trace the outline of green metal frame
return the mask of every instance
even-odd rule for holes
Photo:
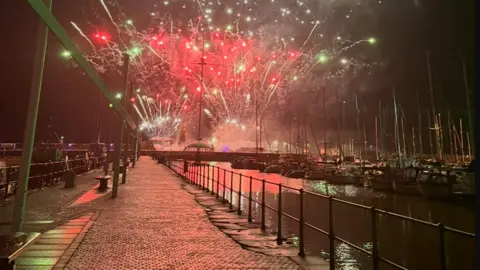
[[[66,49],[70,52],[72,57],[85,72],[88,76],[113,106],[113,107],[132,130],[136,130],[136,125],[132,118],[125,109],[113,96],[107,88],[104,82],[94,69],[85,59],[80,51],[76,47],[73,41],[46,6],[42,0],[27,0],[46,25],[55,35],[60,41]]]

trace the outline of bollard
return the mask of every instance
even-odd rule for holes
[[[304,192],[303,188],[299,190],[299,198],[300,202],[299,211],[299,251],[298,255],[301,257],[305,257],[304,248],[304,202],[303,197],[304,199]]]
[[[239,182],[238,199],[238,205],[237,214],[240,215],[241,215],[241,198],[242,190],[241,192],[242,186],[242,174],[240,174],[239,177]]]
[[[447,268],[447,264],[445,250],[445,226],[443,223],[439,223],[437,226],[437,227],[439,231],[439,240],[440,246],[439,244],[440,250],[440,270],[446,270]]]
[[[252,176],[250,176],[249,179],[249,192],[248,209],[248,222],[252,222],[252,190]]]
[[[225,187],[226,183],[226,171],[227,170],[223,169],[223,192],[222,194],[223,202],[225,202],[225,198],[226,186]]]
[[[334,242],[335,238],[334,233],[333,211],[333,198],[334,197],[330,196],[328,197],[329,203],[329,247],[330,257],[329,266],[330,270],[335,270],[335,246]]]
[[[220,174],[220,167],[217,167],[217,182],[216,195],[217,200],[219,197],[219,190]]]
[[[282,183],[278,184],[278,198],[277,217],[277,244],[280,245],[282,244],[282,221]]]
[[[229,173],[231,173],[230,186],[230,197],[229,204],[230,202],[229,208],[232,209],[233,209],[233,177],[234,175],[232,171]]]
[[[262,195],[261,212],[262,210],[261,217],[261,230],[265,230],[266,229],[265,224],[265,205],[266,207],[265,200],[265,179],[263,179],[262,182]]]
[[[379,261],[378,258],[378,248],[377,231],[376,227],[377,223],[376,216],[376,212],[375,207],[370,207],[371,213],[371,217],[372,231],[371,230],[372,237],[372,262],[373,270],[378,270]]]

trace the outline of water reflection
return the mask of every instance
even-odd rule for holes
[[[232,196],[234,205],[238,205],[238,195],[235,191],[231,196],[229,190],[233,184],[234,190],[241,188],[241,193],[246,197],[240,197],[241,209],[247,213],[250,189],[250,178],[265,179],[265,202],[269,206],[277,210],[279,199],[279,184],[297,189],[301,189],[325,195],[332,195],[338,198],[365,205],[373,205],[381,209],[432,222],[442,222],[451,227],[467,231],[474,231],[475,208],[471,206],[428,201],[420,197],[411,197],[379,192],[363,187],[330,185],[324,181],[307,181],[299,179],[292,179],[276,174],[265,174],[257,171],[233,170],[235,173],[242,174],[241,181],[239,175],[230,173],[231,169],[228,163],[219,163],[211,162],[210,165],[220,166],[221,170],[210,168],[209,175],[218,176],[221,184],[225,183],[225,198]],[[403,220],[391,216],[377,215],[377,237],[380,256],[410,269],[439,269],[439,238],[437,229]],[[367,250],[372,250],[371,214],[369,210],[356,208],[337,202],[333,202],[335,235]],[[447,232],[446,240],[449,269],[473,269],[473,260],[474,240]],[[306,193],[304,197],[304,216],[305,222],[328,232],[328,201],[324,198]],[[345,244],[335,241],[337,269],[371,269],[371,258]],[[306,254],[324,255],[328,259],[329,242],[328,237],[310,228],[304,228]],[[299,207],[299,199],[298,192],[284,187],[282,191],[282,211],[298,219]],[[289,237],[298,235],[299,223],[283,215],[282,220],[282,236]],[[274,210],[266,209],[266,225],[273,231],[277,230],[278,215]],[[252,199],[261,203],[262,189],[262,182],[252,180]],[[258,222],[261,218],[261,206],[252,202],[252,216]],[[380,263],[380,269],[394,269],[384,263]],[[210,183],[210,188],[217,188]]]

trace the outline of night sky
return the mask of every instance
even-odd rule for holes
[[[418,0],[414,1],[385,0],[374,7],[377,23],[372,25],[362,25],[358,27],[369,27],[379,40],[378,46],[383,59],[387,66],[382,74],[377,74],[379,83],[361,95],[362,100],[367,103],[377,104],[378,100],[391,98],[391,88],[395,87],[399,100],[408,114],[415,114],[415,92],[420,90],[424,106],[429,106],[428,85],[425,51],[431,51],[433,80],[436,93],[437,111],[446,113],[448,107],[454,116],[466,118],[465,94],[461,61],[462,54],[466,62],[470,87],[473,90],[474,8],[473,0],[452,1],[446,0]],[[3,35],[2,43],[3,60],[1,80],[2,91],[0,97],[0,142],[22,142],[32,71],[33,58],[35,51],[38,18],[26,0],[20,1],[1,1],[0,7]],[[37,129],[37,140],[47,140],[49,118],[59,136],[65,136],[66,141],[87,142],[94,140],[95,131],[94,116],[96,112],[98,93],[91,82],[76,69],[70,67],[59,59],[58,53],[61,47],[53,35],[50,35]],[[73,1],[55,1],[53,10],[64,26],[70,17],[75,15],[69,6]],[[101,124],[105,126],[107,109],[106,102],[102,100]],[[156,1],[135,0],[144,4]]]

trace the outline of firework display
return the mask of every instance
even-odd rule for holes
[[[343,81],[352,79],[358,70],[369,65],[365,51],[369,52],[376,39],[370,36],[363,36],[357,39],[343,30],[344,26],[333,23],[337,20],[332,1],[210,1],[202,0],[152,2],[151,12],[143,15],[149,17],[147,24],[140,26],[127,16],[135,10],[121,11],[121,2],[106,2],[99,0],[97,13],[108,19],[108,24],[87,30],[80,27],[78,22],[71,22],[72,26],[88,43],[91,48],[84,56],[101,73],[121,73],[124,53],[130,54],[130,79],[138,90],[132,99],[133,105],[142,122],[140,126],[150,136],[169,136],[177,132],[183,123],[196,121],[200,102],[203,115],[217,128],[228,124],[244,131],[255,124],[255,120],[266,116],[269,110],[282,110],[288,105],[286,101],[305,91],[315,92],[319,85],[324,85],[329,81]],[[355,1],[343,1],[346,6],[358,6]],[[351,10],[344,15],[347,20],[353,14]],[[68,58],[68,51],[63,55]]]

